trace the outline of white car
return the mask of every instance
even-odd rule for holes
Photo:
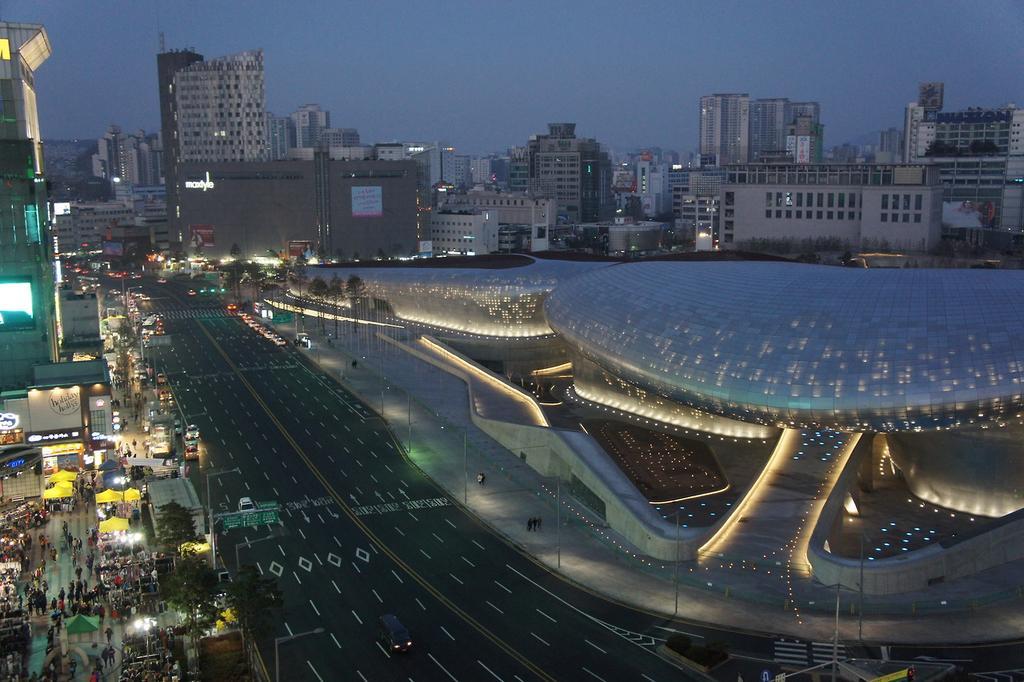
[[[195,424],[190,424],[187,428],[184,436],[186,441],[198,441],[200,437],[199,428]]]
[[[249,497],[243,497],[239,499],[238,506],[238,512],[248,512],[255,511],[256,507],[251,498]]]

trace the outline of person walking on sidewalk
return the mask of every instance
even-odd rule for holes
[[[108,626],[105,631],[106,637],[107,637],[108,645],[112,643],[113,629],[109,626]]]

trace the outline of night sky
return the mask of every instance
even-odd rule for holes
[[[410,139],[448,142],[467,154],[502,150],[544,130],[548,121],[576,121],[578,134],[594,137],[618,150],[654,145],[686,151],[697,147],[698,96],[715,92],[748,92],[753,97],[784,96],[821,102],[826,147],[847,141],[868,142],[871,131],[902,124],[903,107],[915,98],[918,80],[944,80],[947,109],[1024,102],[1024,2],[879,1],[669,2],[530,1],[334,2],[269,0],[225,1],[8,0],[0,5],[2,19],[45,24],[55,53],[38,71],[39,107],[44,138],[98,137],[112,121],[130,129],[159,129],[155,57],[160,29],[169,48],[192,47],[209,58],[258,47],[265,50],[268,107],[280,116],[309,101],[330,109],[333,127],[358,127],[364,142]]]

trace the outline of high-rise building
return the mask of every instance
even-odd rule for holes
[[[281,160],[287,158],[289,150],[295,147],[295,133],[294,124],[290,116],[281,117],[275,116],[270,112],[266,112],[267,160]]]
[[[266,154],[264,64],[262,50],[252,50],[207,61],[197,62],[177,72],[175,76],[175,93],[177,104],[180,162],[196,162],[258,161],[264,159]]]
[[[295,131],[296,147],[315,147],[319,144],[321,131],[330,127],[330,113],[321,109],[320,104],[307,104],[298,108],[291,116]]]
[[[181,70],[203,60],[203,56],[191,50],[173,50],[157,54],[159,103],[161,119],[161,138],[163,146],[163,173],[167,199],[168,217],[173,237],[180,241],[181,231],[176,221],[179,205],[177,185],[177,178],[180,156],[180,144],[178,124],[178,106],[176,97],[174,76]]]
[[[319,145],[330,147],[351,147],[360,146],[360,136],[357,129],[353,128],[324,128],[320,130],[318,141]]]
[[[528,174],[528,189],[533,195],[550,197],[556,200],[560,222],[578,223],[599,221],[608,218],[615,208],[611,190],[611,163],[608,155],[597,141],[591,138],[578,138],[575,134],[575,123],[550,123],[548,134],[532,135],[527,146]]]
[[[43,175],[42,140],[36,106],[35,71],[51,55],[51,46],[46,31],[41,25],[0,22],[0,36],[10,49],[0,61],[0,96],[4,115],[0,119],[0,168],[4,181],[0,186],[0,271],[4,275],[0,285],[0,389],[23,388],[33,382],[33,366],[55,361],[57,357],[53,256],[46,185]]]
[[[92,156],[93,175],[117,183],[124,183],[132,185],[149,186],[161,184],[163,179],[162,168],[162,146],[157,134],[146,134],[142,129],[132,134],[125,134],[119,126],[111,125],[103,136],[97,140],[97,153]]]
[[[747,162],[749,158],[749,116],[750,102],[749,95],[744,92],[734,94],[714,94],[701,97],[700,104],[700,154],[705,155],[715,155],[717,164],[722,165]]]
[[[799,116],[809,117],[812,123],[816,124],[820,123],[820,104],[817,102],[808,101],[804,102],[788,102],[785,116],[787,125],[791,124]]]
[[[823,161],[823,126],[813,120],[811,116],[802,114],[794,117],[793,121],[786,126],[786,154],[796,163],[800,164],[819,163]]]
[[[893,154],[898,156],[902,153],[903,143],[903,133],[899,128],[892,127],[879,132],[879,140],[878,151]]]
[[[776,153],[785,148],[786,126],[792,121],[789,115],[789,109],[790,101],[786,98],[755,99],[750,103],[749,118],[750,159],[754,161],[759,160],[764,152]]]

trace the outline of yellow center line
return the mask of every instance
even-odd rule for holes
[[[207,329],[207,322],[196,319],[198,326],[280,432],[313,474],[350,520],[400,568],[423,588],[451,611],[527,669],[541,679],[550,682],[556,680],[450,600],[384,544],[353,512],[286,429],[243,375],[233,361]]]

